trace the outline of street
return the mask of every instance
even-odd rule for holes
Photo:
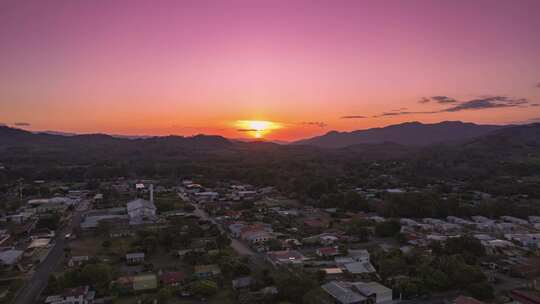
[[[231,238],[231,247],[240,255],[249,255],[247,256],[255,255],[255,252],[250,248],[238,240],[233,238]],[[195,208],[194,214],[200,217],[201,219],[206,220],[211,222],[217,226],[221,232],[227,234],[227,233],[221,225],[215,221],[215,219],[209,216],[204,210],[200,209],[198,205],[196,204],[192,204]]]
[[[15,304],[23,304],[38,303],[37,300],[45,288],[46,288],[49,276],[55,271],[62,261],[67,242],[64,237],[66,233],[71,233],[73,228],[78,226],[80,222],[82,212],[87,209],[88,201],[82,201],[73,212],[73,215],[69,225],[57,230],[55,235],[53,247],[43,262],[38,265],[31,279],[19,292],[13,302]]]

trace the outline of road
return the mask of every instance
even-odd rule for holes
[[[240,255],[244,255],[251,256],[256,254],[253,250],[238,240],[233,238],[231,238],[231,247]],[[216,225],[221,232],[227,234],[227,233],[221,225],[215,221],[215,219],[209,216],[204,210],[200,209],[198,205],[196,204],[192,204],[195,209],[193,213],[201,218],[201,219],[209,221]]]
[[[67,242],[64,237],[66,233],[71,233],[72,229],[80,224],[81,216],[82,212],[88,208],[88,201],[82,201],[73,212],[72,219],[67,226],[57,230],[55,238],[53,240],[54,244],[44,261],[37,266],[33,275],[30,280],[17,295],[13,302],[15,304],[23,304],[38,303],[37,299],[46,287],[49,277],[60,264],[64,256],[64,248],[66,248]]]

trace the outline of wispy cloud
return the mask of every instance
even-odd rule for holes
[[[358,115],[350,115],[348,116],[342,116],[341,119],[360,119],[367,118],[366,116]]]
[[[324,122],[318,121],[309,121],[307,122],[301,122],[302,125],[315,126],[322,128],[326,127],[328,125]]]
[[[538,88],[540,88],[540,82],[538,82],[535,87]]]
[[[519,99],[516,99],[504,96],[491,96],[493,97],[488,97],[471,100],[462,102],[458,105],[447,109],[441,110],[441,112],[456,112],[466,110],[475,110],[495,108],[500,108],[515,107],[527,104],[528,100],[523,98]]]
[[[540,104],[536,103],[531,104],[529,100],[524,98],[514,98],[506,96],[485,96],[470,100],[460,101],[454,98],[451,98],[447,96],[434,96],[429,99],[425,97],[418,102],[422,103],[426,103],[433,101],[439,104],[455,104],[454,106],[432,111],[415,111],[385,112],[372,117],[399,116],[399,115],[422,114],[448,113],[472,110],[480,110],[498,108],[524,107],[531,106],[540,106]]]
[[[31,124],[26,122],[17,122],[13,123],[13,125],[21,127],[26,127],[31,126]]]
[[[441,104],[455,103],[459,101],[455,99],[445,96],[440,95],[438,96],[426,97],[422,97],[419,101],[420,103],[424,103],[433,102]]]
[[[261,130],[253,129],[245,129],[241,128],[243,129],[237,129],[238,132],[256,132]]]

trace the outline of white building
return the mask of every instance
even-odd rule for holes
[[[45,300],[45,304],[92,304],[94,300],[95,295],[95,291],[90,291],[88,286],[83,286],[79,287],[65,290],[62,294],[49,296]]]
[[[137,199],[132,201],[127,204],[127,210],[129,218],[130,225],[134,225],[141,224],[149,222],[154,222],[156,219],[156,211],[157,209],[153,202],[142,199]]]

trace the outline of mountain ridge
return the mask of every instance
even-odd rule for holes
[[[484,125],[458,121],[445,121],[437,123],[427,124],[421,123],[417,121],[413,121],[388,126],[347,132],[331,131],[323,135],[297,141],[291,143],[297,145],[307,145],[325,148],[343,148],[349,146],[360,144],[380,144],[386,142],[391,142],[408,146],[426,146],[441,143],[456,142],[481,136],[486,135],[494,131],[513,126],[514,125]]]

